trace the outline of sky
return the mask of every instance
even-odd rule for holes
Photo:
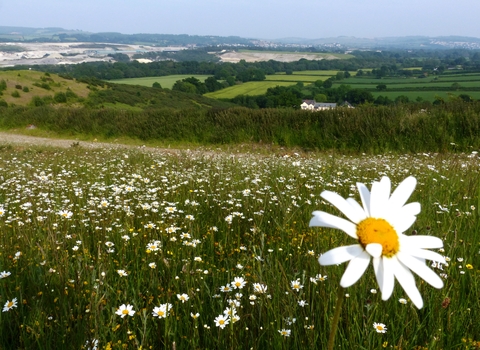
[[[61,27],[65,29],[76,29],[91,32],[118,32],[126,34],[138,33],[237,36],[245,38],[273,39],[288,38],[306,38],[310,39],[349,36],[361,38],[414,36],[445,36],[456,35],[480,38],[480,26],[477,21],[480,10],[480,0],[294,0],[100,0],[0,0],[0,26],[39,27]]]

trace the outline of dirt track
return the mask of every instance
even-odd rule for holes
[[[30,136],[25,135],[0,132],[0,145],[18,145],[45,146],[65,148],[69,148],[78,143],[78,146],[85,148],[92,149],[110,148],[117,149],[139,149],[151,152],[177,153],[181,150],[139,146],[134,146],[121,144],[109,143],[95,142],[81,141],[69,139],[54,139],[42,137]]]

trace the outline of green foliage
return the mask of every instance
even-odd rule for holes
[[[67,101],[67,97],[65,93],[63,92],[56,92],[53,98],[56,103],[66,103]]]
[[[44,89],[47,90],[51,90],[51,86],[48,83],[44,82],[40,83],[37,82],[33,83],[33,85]]]
[[[152,85],[153,88],[157,88],[161,89],[162,88],[160,83],[156,82],[155,81]]]
[[[46,105],[46,100],[41,97],[37,96],[33,96],[30,102],[30,105],[36,107],[38,107]]]
[[[0,100],[0,107],[8,107],[8,104],[5,100],[1,99]]]
[[[20,97],[20,93],[16,90],[12,92],[11,95],[11,96],[15,98],[19,98]]]
[[[31,108],[8,108],[0,115],[0,128],[7,129],[33,124],[39,128],[62,134],[77,134],[96,135],[106,138],[126,137],[150,141],[170,141],[206,145],[260,142],[267,144],[276,144],[289,147],[298,147],[308,150],[338,150],[355,153],[412,152],[444,152],[450,149],[452,142],[456,144],[456,150],[463,151],[480,148],[480,102],[464,102],[459,99],[453,102],[443,101],[439,107],[428,105],[428,112],[423,108],[400,104],[383,107],[339,108],[318,112],[295,110],[289,108],[279,109],[215,108],[207,110],[185,100],[184,110],[169,109],[161,103],[153,104],[143,110],[128,110],[124,108],[55,108],[51,107]],[[262,101],[245,98],[245,103],[250,103],[252,108],[259,104],[275,103],[275,99]],[[122,95],[111,95],[112,99]],[[284,94],[288,91],[277,91]]]
[[[28,87],[26,86],[25,85],[22,89],[23,92],[28,93],[30,91]]]

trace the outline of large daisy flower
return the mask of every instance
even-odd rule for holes
[[[370,192],[364,184],[357,183],[363,207],[352,198],[345,199],[336,193],[329,191],[322,192],[321,197],[339,209],[350,221],[321,211],[312,212],[314,216],[310,222],[310,226],[319,226],[340,229],[359,242],[357,244],[335,248],[320,256],[319,261],[320,265],[332,265],[350,261],[340,281],[340,285],[346,288],[356,283],[366,270],[372,258],[377,281],[382,294],[382,299],[386,300],[392,295],[395,277],[414,304],[419,308],[423,308],[423,300],[416,286],[412,271],[435,288],[443,288],[443,280],[425,264],[425,259],[445,263],[445,259],[439,254],[426,249],[444,247],[441,239],[431,236],[408,236],[403,233],[412,226],[420,209],[419,202],[405,204],[416,186],[416,180],[413,176],[406,178],[391,195],[391,183],[389,177],[384,177],[378,182],[374,182]]]

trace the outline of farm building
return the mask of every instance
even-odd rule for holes
[[[301,109],[306,110],[316,111],[329,109],[333,109],[337,107],[337,103],[318,103],[313,100],[303,100],[301,105]]]

